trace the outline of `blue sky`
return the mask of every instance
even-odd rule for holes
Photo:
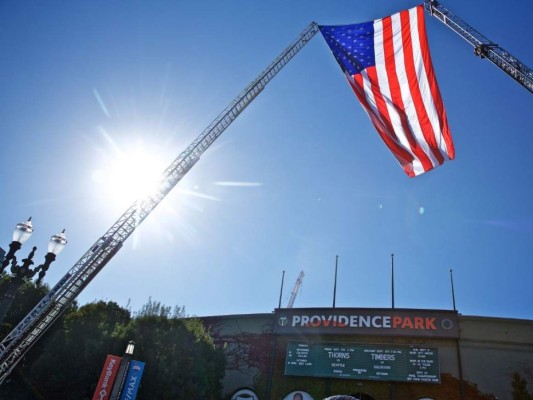
[[[433,17],[425,16],[432,56],[456,148],[456,160],[420,177],[409,179],[381,141],[341,73],[323,39],[318,35],[292,60],[202,158],[79,297],[80,304],[99,299],[112,300],[136,310],[151,297],[168,305],[184,305],[191,315],[208,315],[270,312],[277,306],[282,272],[286,270],[283,306],[301,269],[306,273],[296,307],[331,307],[335,256],[339,254],[338,307],[390,307],[390,254],[395,253],[396,307],[451,309],[449,268],[454,270],[457,307],[462,314],[532,319],[533,299],[531,295],[533,223],[530,149],[533,96],[488,61],[474,57],[471,46]],[[164,169],[312,20],[324,25],[366,22],[418,4],[412,1],[239,1],[212,1],[88,2],[1,2],[0,7],[0,52],[0,130],[3,139],[0,148],[0,246],[7,249],[14,225],[32,215],[36,233],[18,254],[23,257],[33,244],[39,248],[36,260],[41,261],[49,236],[65,228],[69,243],[44,280],[52,286],[113,223],[131,203],[122,184],[132,180],[117,171],[138,154],[128,172],[138,167]],[[446,1],[444,5],[527,65],[533,66],[530,18],[533,8],[529,1]],[[143,166],[140,153],[151,162]]]

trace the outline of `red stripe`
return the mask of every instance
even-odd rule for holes
[[[418,120],[424,137],[432,153],[437,160],[438,164],[442,164],[445,160],[439,150],[435,139],[435,135],[423,101],[418,80],[417,71],[415,67],[413,48],[414,45],[412,41],[409,11],[402,11],[400,14],[404,59],[405,68],[410,92],[415,108]]]
[[[361,104],[364,108],[381,138],[393,153],[408,176],[412,177],[415,176],[412,166],[413,156],[397,145],[397,142],[390,138],[393,134],[392,128],[388,128],[379,117],[379,116],[375,114],[368,102],[364,93],[362,76],[359,74],[353,76],[354,80],[353,83],[349,78],[348,81]]]
[[[444,140],[446,144],[448,158],[453,159],[455,156],[455,151],[448,125],[446,113],[432,64],[429,46],[427,39],[425,27],[425,18],[423,6],[417,6],[418,26],[418,32],[421,48],[421,53],[423,58],[426,74],[439,120],[439,123]]]
[[[401,94],[401,90],[396,71],[396,65],[393,42],[392,21],[391,17],[382,18],[383,28],[384,56],[386,72],[387,73],[392,102],[399,116],[403,130],[403,134],[406,138],[410,146],[412,152],[420,161],[425,172],[432,168],[433,164],[416,139],[409,125],[407,116],[405,112],[405,108]]]

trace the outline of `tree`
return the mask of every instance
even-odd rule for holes
[[[57,332],[61,330],[63,318],[70,312],[76,309],[75,302],[58,321],[45,334],[42,339],[35,344],[17,366],[3,384],[0,391],[0,399],[38,399],[43,398],[32,384],[29,370],[32,365],[32,361],[36,359],[47,348],[46,341]],[[26,279],[17,292],[5,319],[0,328],[0,334],[2,339],[8,335],[12,330],[39,302],[50,290],[48,285],[36,284],[32,281]],[[11,280],[11,276],[6,274],[0,274],[0,294],[4,294]]]
[[[56,325],[37,343],[38,351],[31,350],[25,360],[1,387],[0,400],[52,399],[56,400],[91,399],[107,354],[122,355],[129,340],[136,341],[134,359],[144,361],[146,365],[138,398],[151,399],[218,399],[221,395],[221,380],[224,374],[225,363],[222,350],[215,347],[209,333],[198,319],[184,318],[185,310],[181,306],[172,309],[150,299],[133,318],[129,311],[113,302],[101,301],[70,309]]]
[[[146,366],[139,392],[139,398],[162,399],[160,400],[173,399],[207,400],[220,398],[222,386],[221,381],[224,375],[225,363],[222,349],[216,348],[211,337],[199,320],[192,318],[182,318],[178,316],[169,317],[170,308],[163,308],[157,303],[150,303],[128,326],[124,334],[125,339],[133,339],[136,344],[134,358],[146,362]]]
[[[116,332],[120,332],[120,328],[129,323],[131,319],[129,312],[112,302],[100,302],[88,304],[78,309],[71,309],[58,323],[54,324],[52,328],[38,344],[40,348],[39,352],[30,351],[27,356],[26,361],[18,370],[19,379],[2,386],[1,399],[18,399],[51,398],[56,399],[91,398],[107,353],[124,351],[121,347],[122,339]]]
[[[527,386],[527,381],[521,377],[521,376],[518,372],[514,372],[512,378],[511,387],[512,385],[512,392],[513,400],[532,400],[533,396],[528,393]]]
[[[31,310],[49,291],[49,287],[46,285],[37,285],[29,280],[25,280],[24,282],[17,292],[4,321],[3,322],[0,328],[0,334],[3,339]],[[6,292],[12,277],[7,274],[0,274],[0,298]]]

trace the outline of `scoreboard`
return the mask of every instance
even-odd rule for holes
[[[365,344],[354,344],[323,342],[291,342],[287,344],[285,367],[285,375],[309,376],[369,380],[439,383],[440,379],[438,349],[422,346],[389,346]]]

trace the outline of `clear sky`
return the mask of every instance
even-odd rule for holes
[[[304,280],[295,307],[330,307],[332,302],[335,255],[339,255],[337,307],[390,307],[390,254],[395,253],[396,307],[448,309],[452,308],[449,269],[453,267],[458,311],[464,314],[533,319],[533,254],[533,193],[531,160],[533,95],[489,62],[475,57],[470,46],[436,19],[426,15],[427,30],[434,64],[456,148],[456,160],[418,178],[408,178],[378,136],[319,34],[290,62],[201,159],[78,298],[81,304],[104,298],[137,311],[150,297],[167,305],[184,305],[190,315],[209,315],[271,312],[278,304],[282,270],[286,271],[282,303],[285,307],[299,272],[305,270]],[[65,2],[9,1],[0,3],[0,133],[0,246],[7,249],[14,225],[32,215],[35,233],[18,255],[24,257],[34,244],[39,248],[36,260],[42,261],[49,236],[65,228],[69,243],[44,280],[53,286],[134,201],[126,183],[137,183],[146,170],[163,170],[312,20],[325,25],[364,22],[419,4],[413,1],[199,1],[73,1]],[[444,5],[529,66],[533,67],[532,27],[533,3],[518,0],[472,1],[447,0]]]

